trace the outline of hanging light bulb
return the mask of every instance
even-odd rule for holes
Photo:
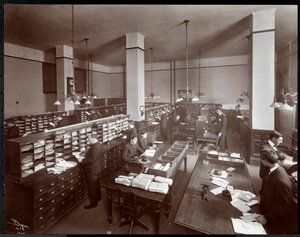
[[[57,105],[61,105],[60,101],[57,99],[54,103],[54,105],[59,106]]]
[[[144,98],[147,99],[156,99],[160,98],[160,96],[155,94],[153,88],[153,47],[152,47],[147,50],[150,50],[151,54],[151,60],[150,58],[151,64],[151,87],[149,95]]]
[[[90,105],[91,103],[92,102],[88,99],[90,98],[88,98],[85,103],[86,105]]]
[[[280,105],[277,101],[275,96],[274,99],[273,103],[269,106],[275,108],[279,108],[280,106]]]

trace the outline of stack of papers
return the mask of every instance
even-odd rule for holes
[[[154,181],[161,183],[166,183],[171,186],[173,182],[173,179],[169,178],[167,178],[160,176],[155,176]]]
[[[145,173],[141,173],[135,177],[132,181],[132,186],[135,187],[140,188],[146,190],[148,190],[149,186],[151,182],[154,178],[154,175],[144,174]]]
[[[250,210],[250,206],[254,205],[258,203],[258,200],[252,199],[256,197],[256,195],[248,191],[241,190],[237,189],[236,189],[232,191],[231,192],[231,196],[232,200],[231,204],[242,212],[245,213],[249,211]]]
[[[135,177],[131,176],[126,176],[120,175],[116,178],[115,179],[115,183],[122,184],[122,185],[131,186],[133,178]]]
[[[152,192],[156,192],[160,193],[167,194],[169,187],[167,183],[151,182],[149,186],[148,190]]]

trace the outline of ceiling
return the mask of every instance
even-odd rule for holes
[[[197,59],[201,51],[201,57],[215,57],[247,54],[248,46],[247,34],[249,36],[249,15],[253,12],[271,9],[275,9],[276,42],[276,51],[287,46],[289,41],[297,40],[297,26],[298,18],[297,5],[74,5],[74,21],[74,54],[76,58],[86,59],[88,54],[92,56],[92,61],[100,64],[109,66],[124,65],[126,60],[125,49],[126,33],[139,32],[145,36],[145,50],[153,46],[153,62],[163,62],[175,60],[184,60],[186,56],[186,28],[188,33],[188,49],[189,59]],[[55,45],[64,44],[72,46],[72,5],[36,4],[4,4],[4,41],[32,48],[55,53]],[[151,57],[149,49],[145,54],[145,63],[149,62]],[[183,20],[190,20],[186,27]],[[89,38],[87,46],[85,43],[84,38]]]

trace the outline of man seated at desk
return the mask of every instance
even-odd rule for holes
[[[20,130],[18,125],[17,124],[17,120],[15,119],[7,119],[7,121],[3,123],[7,124],[8,129],[5,138],[7,140],[15,138],[20,137]],[[25,132],[22,136],[23,137],[28,135],[32,132],[27,131],[29,132]]]
[[[143,131],[141,131],[141,133],[138,139],[138,144],[140,148],[144,151],[147,149],[148,149],[153,146],[153,144],[148,137],[148,136],[147,132]]]
[[[138,140],[136,136],[134,136],[130,138],[130,139],[124,147],[123,151],[122,160],[122,165],[124,165],[128,163],[128,162],[134,158],[136,158],[145,152],[139,147],[139,145],[137,143]]]

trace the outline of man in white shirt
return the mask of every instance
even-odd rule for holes
[[[262,145],[260,153],[261,153],[260,157],[261,155],[262,157],[262,151],[264,151],[275,152],[277,155],[279,160],[279,164],[282,165],[284,164],[284,160],[286,160],[289,156],[283,152],[280,151],[277,147],[282,143],[283,139],[283,138],[282,134],[275,130],[270,133],[269,139],[266,143]],[[266,174],[267,171],[268,173],[268,170],[263,163],[262,161],[260,165],[259,176],[263,179]]]

